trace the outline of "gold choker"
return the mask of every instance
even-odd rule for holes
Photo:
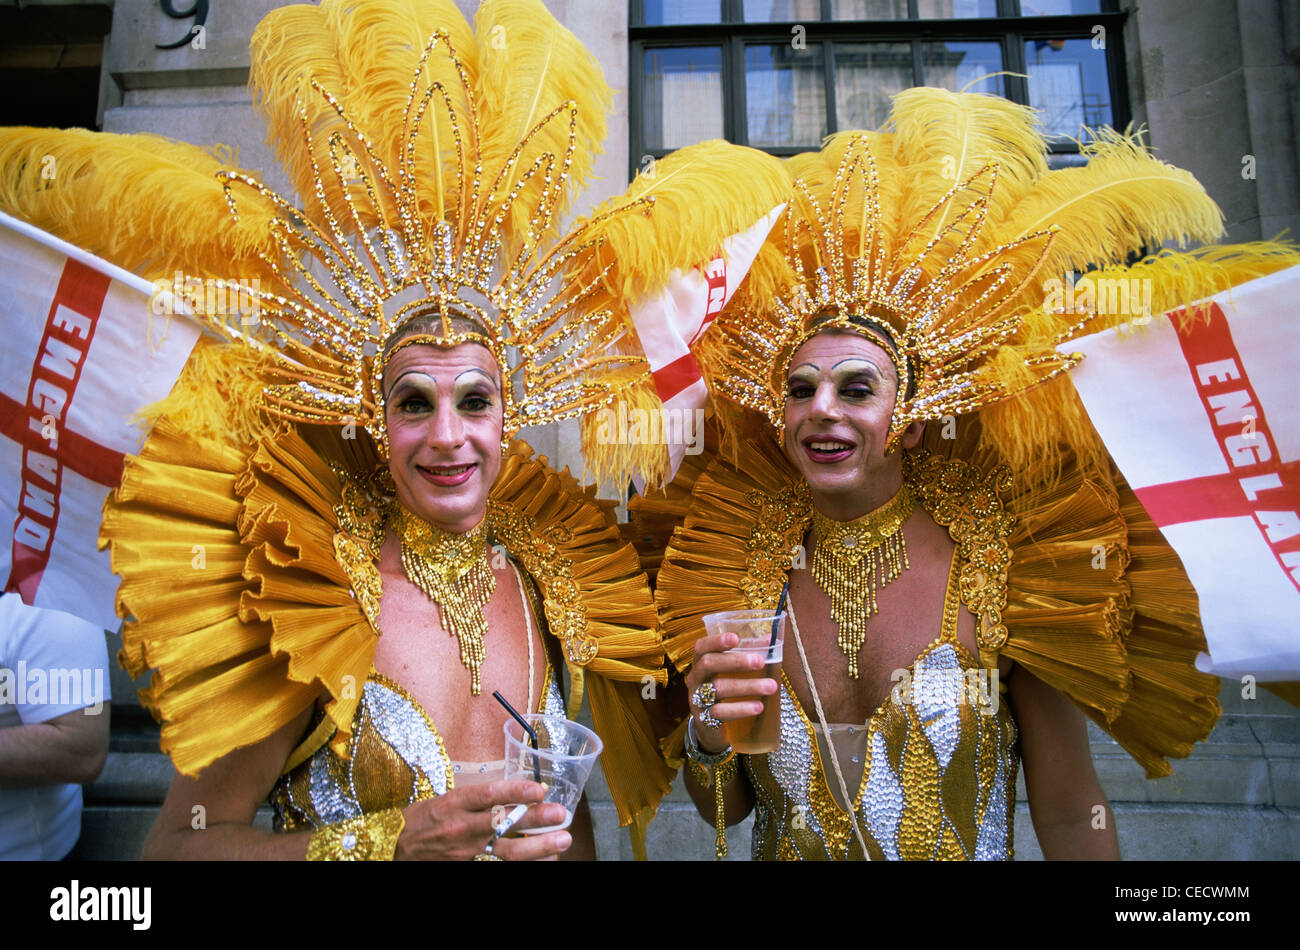
[[[485,655],[485,638],[487,627],[483,612],[495,589],[495,578],[488,563],[486,538],[487,518],[466,534],[455,534],[438,529],[397,506],[396,528],[401,542],[401,560],[408,579],[428,595],[439,607],[444,628],[458,640],[462,663],[470,671],[472,695],[481,693],[481,670]]]
[[[851,522],[838,522],[813,509],[813,528],[816,545],[812,567],[813,577],[830,598],[832,616],[839,628],[838,643],[848,658],[850,678],[858,678],[858,655],[865,640],[867,620],[878,611],[876,591],[897,578],[909,565],[902,527],[914,510],[916,502],[911,490],[905,483],[895,497],[879,508]]]

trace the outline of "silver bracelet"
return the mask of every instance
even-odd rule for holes
[[[691,716],[688,722],[684,744],[686,755],[691,761],[708,768],[713,768],[733,755],[733,748],[729,745],[718,753],[709,753],[700,748],[695,730],[695,723],[694,716]]]

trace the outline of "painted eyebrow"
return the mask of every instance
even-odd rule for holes
[[[863,357],[849,357],[838,362],[832,366],[832,372],[849,363],[865,364],[865,367],[869,368],[872,374],[883,380],[886,376],[879,367],[872,361]]]
[[[437,379],[434,375],[418,369],[413,369],[402,372],[395,380],[389,390],[390,394],[397,389],[398,385],[409,376],[422,376],[436,383]],[[483,376],[491,383],[494,390],[499,391],[499,387],[496,378],[480,368],[474,367],[457,374],[456,381],[471,373],[477,373]]]
[[[420,370],[412,369],[403,372],[396,377],[388,389],[387,395],[391,396],[406,379],[410,376],[421,376],[436,383],[436,378],[429,374]]]
[[[462,377],[472,373],[477,373],[487,378],[492,385],[493,389],[499,391],[500,388],[496,378],[488,373],[484,370],[478,367],[474,367],[460,373],[456,378],[458,382]]]

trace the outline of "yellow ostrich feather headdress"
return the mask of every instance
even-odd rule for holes
[[[1222,214],[1191,174],[1156,159],[1138,137],[1099,129],[1083,147],[1087,165],[1049,171],[1035,112],[1001,98],[921,87],[896,95],[889,123],[879,132],[839,132],[818,151],[787,160],[796,184],[793,199],[743,287],[698,345],[697,355],[714,391],[761,412],[781,433],[788,361],[808,337],[827,328],[855,331],[882,345],[894,359],[900,380],[889,440],[891,450],[908,423],[979,411],[985,434],[1014,465],[1031,465],[1045,446],[1084,449],[1096,440],[1076,399],[1063,397],[1059,383],[1038,385],[1064,374],[1079,358],[1056,349],[1078,335],[1130,318],[1154,315],[1216,292],[1247,276],[1284,266],[1289,258],[1276,244],[1158,254],[1133,264],[1134,256],[1166,242],[1212,241],[1222,233]],[[1062,313],[1050,285],[1068,271],[1093,268],[1113,278],[1132,271],[1156,286],[1148,314]]]
[[[738,402],[762,411],[779,431],[783,430],[785,383],[791,357],[812,335],[832,328],[861,333],[881,343],[895,358],[899,384],[889,437],[891,447],[910,422],[970,411],[1066,370],[1076,361],[1047,351],[1031,363],[1036,371],[1029,380],[1012,382],[990,372],[984,359],[1020,329],[1021,315],[1008,306],[1033,278],[1055,235],[1047,229],[980,253],[972,251],[985,227],[998,172],[991,163],[951,189],[912,226],[896,247],[891,247],[881,205],[879,174],[865,134],[849,138],[829,190],[829,206],[824,208],[805,179],[796,179],[796,195],[785,217],[785,254],[796,281],[787,295],[776,298],[768,313],[728,313],[719,320],[719,332],[736,342],[723,371]],[[1035,252],[1028,267],[1019,268],[1009,259],[1011,251],[1029,248]],[[751,322],[754,317],[769,324],[759,331]]]
[[[383,348],[396,329],[416,316],[432,317],[436,329],[405,340],[447,346],[477,341],[490,349],[502,370],[505,440],[523,425],[557,421],[609,403],[618,392],[601,370],[640,363],[638,355],[608,352],[625,327],[612,311],[587,307],[587,299],[613,266],[596,264],[598,217],[555,240],[555,221],[568,196],[570,178],[585,178],[603,135],[608,92],[596,61],[536,3],[496,2],[482,22],[476,60],[460,50],[475,50],[472,36],[455,38],[445,24],[428,35],[413,66],[381,62],[401,33],[393,17],[335,2],[321,9],[322,40],[344,18],[353,18],[348,32],[373,44],[364,70],[333,76],[299,46],[306,9],[277,10],[262,21],[252,40],[255,82],[267,113],[287,126],[291,101],[297,133],[278,137],[299,192],[313,200],[301,213],[255,178],[233,170],[218,173],[237,220],[248,203],[257,215],[273,213],[267,227],[279,254],[266,263],[283,276],[275,292],[253,291],[262,323],[251,330],[224,314],[198,313],[220,333],[267,351],[272,382],[263,392],[268,410],[303,423],[364,424],[384,450]],[[624,202],[607,216],[639,212],[650,203],[646,199]],[[353,101],[346,107],[329,87],[341,78]]]

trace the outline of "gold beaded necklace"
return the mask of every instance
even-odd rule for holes
[[[458,640],[462,664],[470,671],[472,695],[481,693],[481,670],[485,655],[485,638],[487,627],[483,612],[495,589],[495,578],[488,562],[486,536],[487,518],[467,533],[455,534],[441,530],[397,506],[396,528],[401,542],[401,560],[407,577],[439,606],[444,627]]]
[[[883,506],[851,522],[837,522],[813,509],[813,529],[816,545],[812,567],[813,577],[830,598],[832,616],[839,628],[838,643],[847,657],[850,678],[859,678],[858,655],[865,640],[867,620],[878,611],[876,591],[894,580],[906,569],[910,568],[902,527],[914,510],[916,502],[911,490],[905,483],[898,493]]]

